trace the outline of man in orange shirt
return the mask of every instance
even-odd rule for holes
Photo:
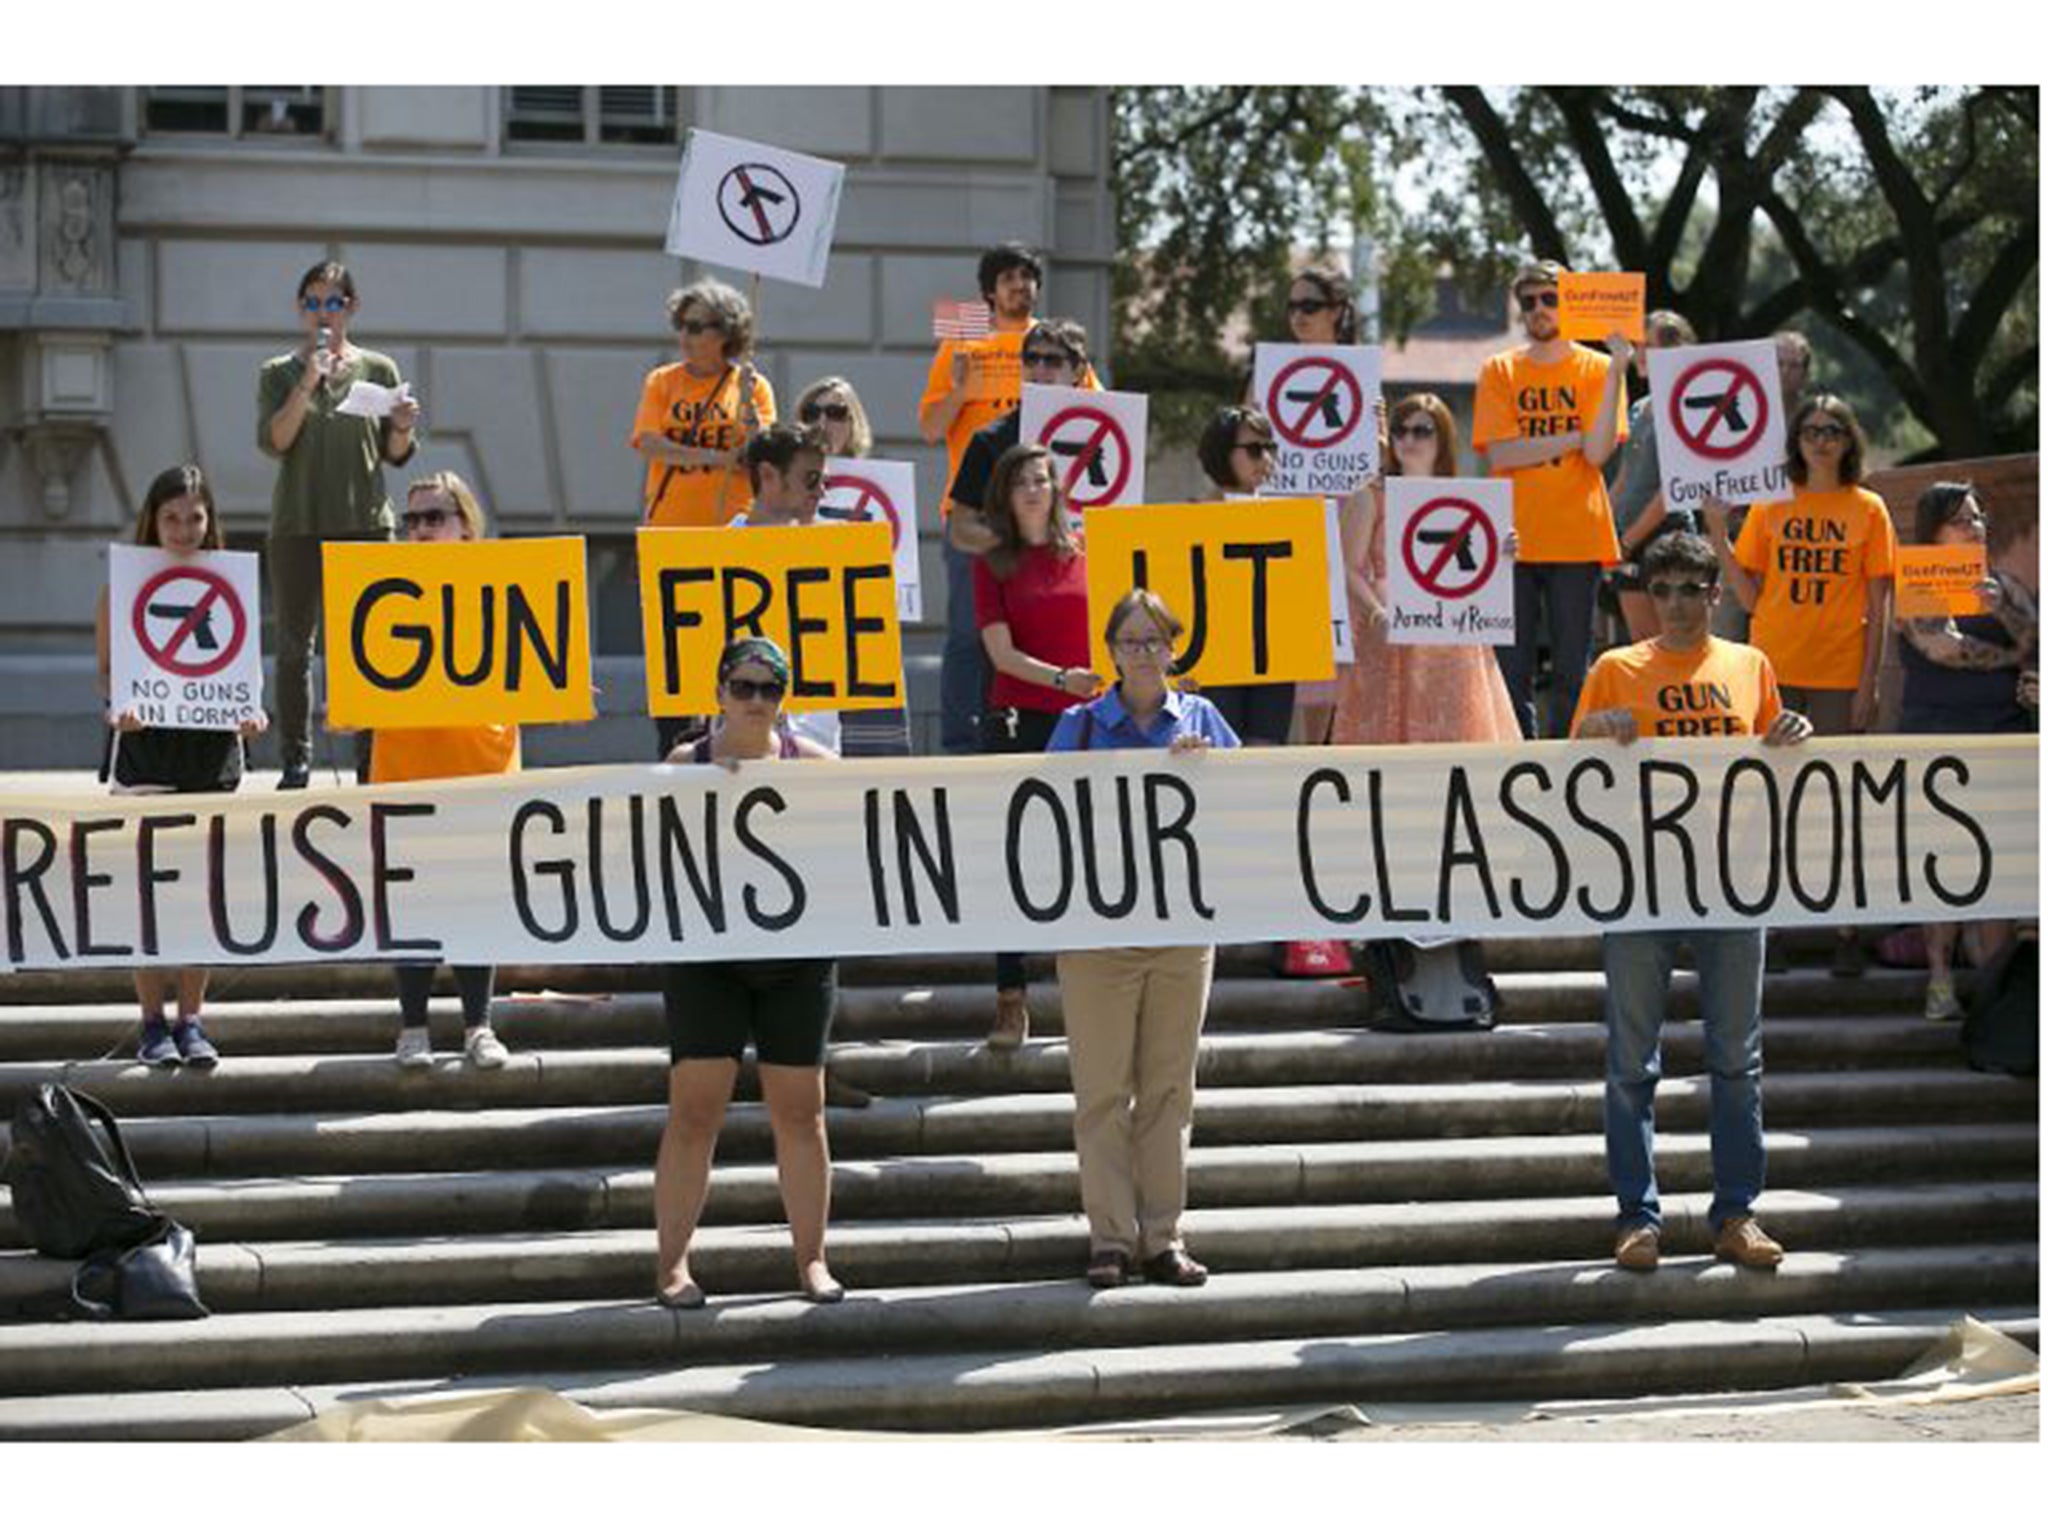
[[[1607,338],[1608,356],[1561,338],[1558,312],[1559,262],[1544,260],[1523,265],[1511,285],[1529,344],[1488,358],[1474,393],[1473,449],[1484,454],[1490,471],[1513,480],[1518,551],[1515,562],[1515,642],[1495,648],[1503,678],[1527,738],[1538,737],[1534,700],[1539,600],[1545,612],[1552,667],[1550,734],[1563,737],[1584,679],[1602,567],[1618,563],[1619,555],[1602,467],[1625,437],[1626,374],[1634,349],[1618,333]]]
[[[1761,1088],[1761,1005],[1764,933],[1754,928],[1608,932],[1603,938],[1607,1050],[1604,1118],[1608,1172],[1619,1205],[1615,1259],[1622,1268],[1646,1272],[1658,1264],[1661,1215],[1653,1164],[1654,1100],[1661,1073],[1659,1038],[1678,947],[1689,947],[1699,979],[1710,1094],[1710,1141],[1714,1196],[1708,1214],[1716,1257],[1745,1267],[1775,1269],[1784,1252],[1757,1224],[1751,1208],[1763,1189],[1765,1166]],[[1662,633],[1649,640],[1602,655],[1583,686],[1572,731],[1578,739],[1607,738],[1626,748],[1641,737],[1754,736],[1769,748],[1805,741],[1813,732],[1804,716],[1782,708],[1770,663],[1760,650],[1711,636],[1708,621],[1719,592],[1720,563],[1712,546],[1694,533],[1673,533],[1653,541],[1640,564]]]

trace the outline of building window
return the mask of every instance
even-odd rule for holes
[[[508,142],[584,144],[674,144],[679,137],[678,88],[671,86],[512,86],[505,89],[505,136]]]
[[[157,86],[144,88],[142,119],[144,130],[151,133],[216,135],[235,138],[292,137],[324,137],[330,122],[328,87],[309,85],[254,85],[250,86]]]

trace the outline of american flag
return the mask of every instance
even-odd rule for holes
[[[941,340],[976,340],[988,337],[992,332],[992,314],[987,304],[978,300],[959,300],[941,299],[934,301],[932,326],[934,338]]]

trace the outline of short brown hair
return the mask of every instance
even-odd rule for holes
[[[1526,261],[1518,268],[1510,285],[1510,295],[1518,294],[1523,287],[1532,285],[1558,287],[1565,269],[1559,261],[1545,258]]]
[[[1177,640],[1184,631],[1184,626],[1163,599],[1149,589],[1135,587],[1116,601],[1111,610],[1103,632],[1105,646],[1114,652],[1116,634],[1132,616],[1141,613],[1151,619],[1168,641]]]
[[[1675,338],[1671,345],[1691,346],[1697,343],[1697,334],[1691,322],[1681,313],[1668,309],[1658,309],[1645,316],[1644,331],[1646,340],[1668,333]]]
[[[686,307],[693,302],[704,308],[721,327],[724,359],[730,362],[750,351],[754,332],[753,316],[746,298],[735,289],[714,279],[705,278],[670,293],[665,304],[671,328],[680,331],[684,322]]]
[[[1077,321],[1066,318],[1046,318],[1034,322],[1025,332],[1021,345],[1027,351],[1034,340],[1048,341],[1066,352],[1077,370],[1086,368],[1090,363],[1089,343],[1086,329]]]
[[[1007,580],[1015,573],[1025,547],[1012,505],[1016,481],[1026,466],[1043,460],[1052,481],[1052,508],[1049,528],[1051,549],[1064,560],[1077,556],[1082,549],[1073,529],[1053,454],[1038,444],[1020,444],[1006,451],[995,465],[982,511],[983,520],[998,542],[982,556],[998,580]]]

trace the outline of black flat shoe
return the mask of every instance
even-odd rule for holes
[[[671,1310],[701,1310],[706,1304],[706,1296],[701,1286],[693,1280],[673,1290],[657,1291],[657,1300],[660,1305]]]
[[[1146,1260],[1141,1268],[1145,1277],[1150,1283],[1187,1287],[1201,1286],[1206,1282],[1209,1273],[1206,1267],[1195,1261],[1182,1249],[1175,1248],[1163,1251]]]

